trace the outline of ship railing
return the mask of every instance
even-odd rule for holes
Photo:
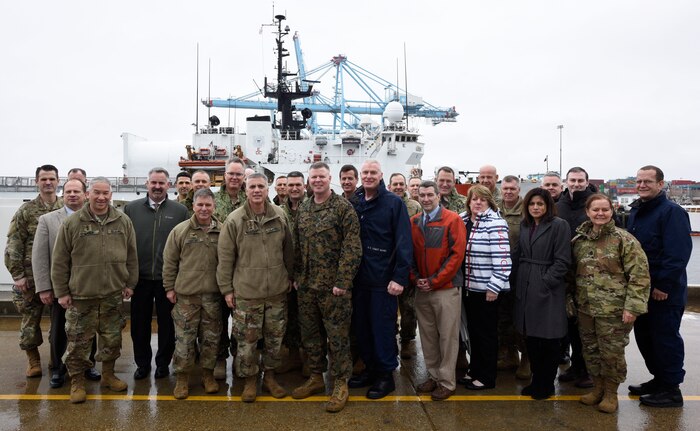
[[[34,177],[8,176],[0,176],[0,192],[32,192],[37,191],[37,189]],[[146,185],[147,177],[143,176],[123,176],[119,177],[106,177],[110,182],[113,188],[113,192],[125,192],[146,191]],[[60,177],[59,192],[62,187],[60,186],[65,183],[67,177]]]

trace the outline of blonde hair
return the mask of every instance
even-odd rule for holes
[[[469,204],[475,195],[476,196],[485,199],[488,203],[490,208],[494,211],[498,211],[498,208],[492,194],[488,188],[482,185],[477,184],[470,187],[467,196],[467,208],[466,213],[471,216],[471,212]]]

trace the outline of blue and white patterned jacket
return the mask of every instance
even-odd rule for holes
[[[489,207],[485,212],[478,214],[473,226],[467,237],[467,244],[465,260],[465,286],[469,291],[480,292],[490,291],[497,294],[501,292],[510,290],[509,277],[511,269],[511,261],[507,222],[496,212]],[[470,217],[466,211],[459,214],[466,226]]]

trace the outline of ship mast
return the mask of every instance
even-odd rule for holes
[[[310,97],[312,93],[312,85],[309,85],[307,90],[302,90],[298,82],[294,83],[294,88],[292,88],[291,81],[288,82],[287,77],[296,76],[295,73],[286,72],[283,66],[283,58],[289,56],[289,52],[284,46],[283,38],[290,33],[289,25],[282,29],[282,21],[287,18],[283,15],[276,15],[275,18],[278,28],[278,36],[276,40],[277,48],[277,84],[275,88],[274,84],[268,84],[266,76],[265,78],[264,91],[264,96],[270,98],[277,99],[277,110],[280,116],[280,122],[273,125],[280,130],[286,139],[298,139],[298,132],[306,127],[306,120],[311,117],[311,111],[307,109],[302,110],[302,119],[298,120],[294,119],[293,115],[295,108],[292,104],[292,100],[303,98]]]

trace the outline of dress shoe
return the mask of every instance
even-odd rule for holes
[[[376,376],[372,373],[366,370],[356,376],[351,377],[348,382],[348,388],[360,388],[370,386],[375,382]]]
[[[535,390],[533,383],[522,388],[521,393],[521,395],[526,396],[532,396],[532,395]]]
[[[167,377],[170,373],[169,368],[169,366],[165,365],[167,366],[158,366],[154,374],[155,379],[159,379]]]
[[[137,367],[136,371],[135,371],[133,376],[135,380],[140,380],[144,379],[148,377],[150,373],[150,368],[148,367]]]
[[[437,387],[431,394],[431,399],[434,401],[442,401],[447,399],[455,393],[455,391],[454,390],[450,390],[441,385],[437,385]]]
[[[465,385],[472,380],[474,380],[467,374],[463,375],[465,376],[459,378],[457,381],[458,384]]]
[[[85,369],[84,375],[86,379],[93,381],[100,381],[101,379],[101,375],[94,367],[86,370]]]
[[[60,372],[60,370],[56,370],[52,373],[51,378],[49,383],[51,388],[60,388],[64,385],[65,381],[65,373]]]
[[[438,387],[437,382],[431,379],[428,379],[428,380],[420,384],[416,387],[416,391],[419,393],[430,393],[434,391]]]
[[[486,385],[482,383],[478,380],[472,380],[465,384],[465,388],[469,390],[473,390],[477,391],[495,388],[495,384],[491,385]]]
[[[568,369],[558,376],[558,380],[561,382],[569,382],[574,381],[580,378],[581,374],[580,370],[573,369],[573,367],[569,367]]]
[[[628,385],[629,394],[639,396],[653,393],[660,389],[658,383],[653,378],[652,380],[642,383],[638,385]]]
[[[668,407],[683,407],[683,395],[678,387],[672,388],[649,394],[643,395],[640,398],[641,404],[651,407],[659,407],[663,408]]]
[[[594,387],[594,382],[589,374],[586,373],[581,376],[575,383],[575,387],[580,388],[590,388]]]
[[[392,374],[387,374],[378,378],[370,388],[367,392],[366,397],[369,399],[380,399],[385,397],[389,394],[395,390],[395,383]]]
[[[542,400],[550,398],[555,393],[554,386],[550,386],[548,387],[538,387],[533,390],[531,395],[530,395],[532,399],[537,400]]]

